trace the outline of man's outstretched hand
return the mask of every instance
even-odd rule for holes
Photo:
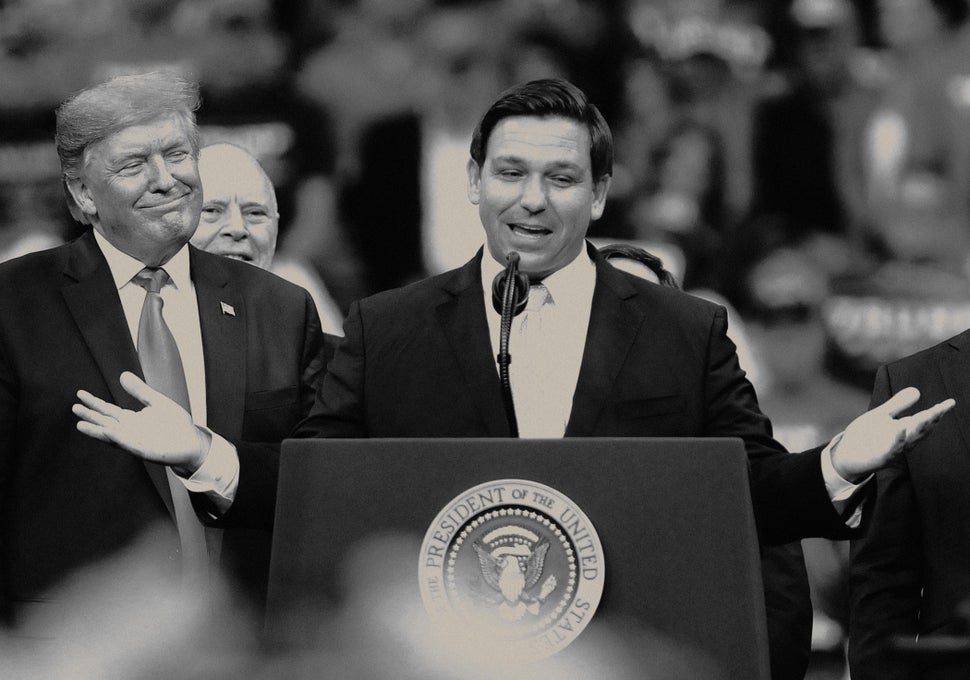
[[[130,372],[124,372],[119,379],[122,387],[145,406],[139,411],[124,409],[82,390],[76,394],[80,402],[71,407],[78,419],[77,429],[85,435],[115,444],[133,454],[149,461],[169,466],[179,475],[188,478],[202,465],[208,452],[211,436],[193,423],[191,416],[186,410]]]
[[[910,447],[928,433],[944,414],[955,405],[954,399],[948,399],[915,414],[900,418],[894,417],[918,401],[920,394],[916,388],[906,387],[883,404],[868,411],[852,421],[831,451],[833,468],[847,481],[855,482],[887,464],[894,455]]]

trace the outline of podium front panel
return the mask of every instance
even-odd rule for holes
[[[267,606],[267,632],[270,638],[283,634],[296,609],[304,616],[339,609],[344,603],[345,557],[370,535],[399,536],[414,539],[413,560],[398,560],[417,594],[420,542],[441,510],[463,492],[489,481],[508,479],[530,480],[561,492],[581,508],[597,532],[603,551],[605,578],[602,597],[589,629],[601,622],[626,622],[708,655],[728,678],[768,678],[767,641],[759,551],[748,486],[747,459],[740,439],[578,439],[557,440],[453,439],[288,440],[283,443]]]

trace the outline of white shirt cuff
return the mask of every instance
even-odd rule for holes
[[[821,452],[821,465],[823,480],[830,499],[837,512],[841,514],[850,499],[858,491],[872,478],[872,473],[856,485],[846,480],[835,470],[831,457],[832,451],[841,440],[843,433],[839,433]],[[862,505],[861,503],[845,521],[846,525],[850,528],[856,528],[860,525],[862,516]]]
[[[238,456],[233,445],[217,434],[207,428],[203,428],[211,437],[210,448],[202,465],[190,478],[182,480],[188,491],[205,494],[221,513],[226,513],[234,500],[238,484],[240,466]]]

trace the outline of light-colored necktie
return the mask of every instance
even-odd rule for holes
[[[162,288],[170,279],[164,269],[146,267],[133,278],[133,282],[147,290],[138,327],[138,353],[146,383],[167,396],[190,412],[190,403],[181,359],[175,339],[164,320],[162,312],[163,302],[160,292]],[[180,540],[183,576],[193,579],[204,579],[208,571],[208,558],[204,528],[195,514],[188,492],[183,484],[170,468],[165,467],[173,502]]]
[[[543,315],[553,303],[549,290],[543,284],[532,284],[530,288],[528,301],[517,335],[510,348],[513,359],[511,364],[513,396],[516,410],[520,437],[527,438],[563,436],[558,431],[560,425],[551,423],[547,405],[547,386],[544,373],[548,370],[550,357],[543,355],[551,350],[543,326]]]

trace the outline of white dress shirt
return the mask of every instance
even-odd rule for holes
[[[171,280],[159,291],[163,301],[162,315],[178,346],[188,390],[193,422],[212,434],[212,444],[204,463],[191,478],[181,480],[189,491],[204,492],[224,511],[231,504],[237,484],[239,465],[234,447],[219,435],[206,428],[207,414],[205,371],[201,329],[196,292],[190,274],[189,252],[187,244],[162,266]],[[106,259],[119,295],[132,340],[137,349],[138,328],[146,290],[131,279],[146,266],[115,247],[95,229],[95,239]]]
[[[545,278],[541,283],[549,293],[546,304],[540,306],[542,291],[530,291],[529,306],[512,320],[509,352],[512,358],[509,371],[520,438],[560,438],[564,436],[578,379],[588,328],[596,275],[594,265],[585,250],[565,267]],[[486,248],[481,267],[490,338],[495,356],[499,350],[501,318],[492,305],[492,280],[505,269],[489,255]]]

